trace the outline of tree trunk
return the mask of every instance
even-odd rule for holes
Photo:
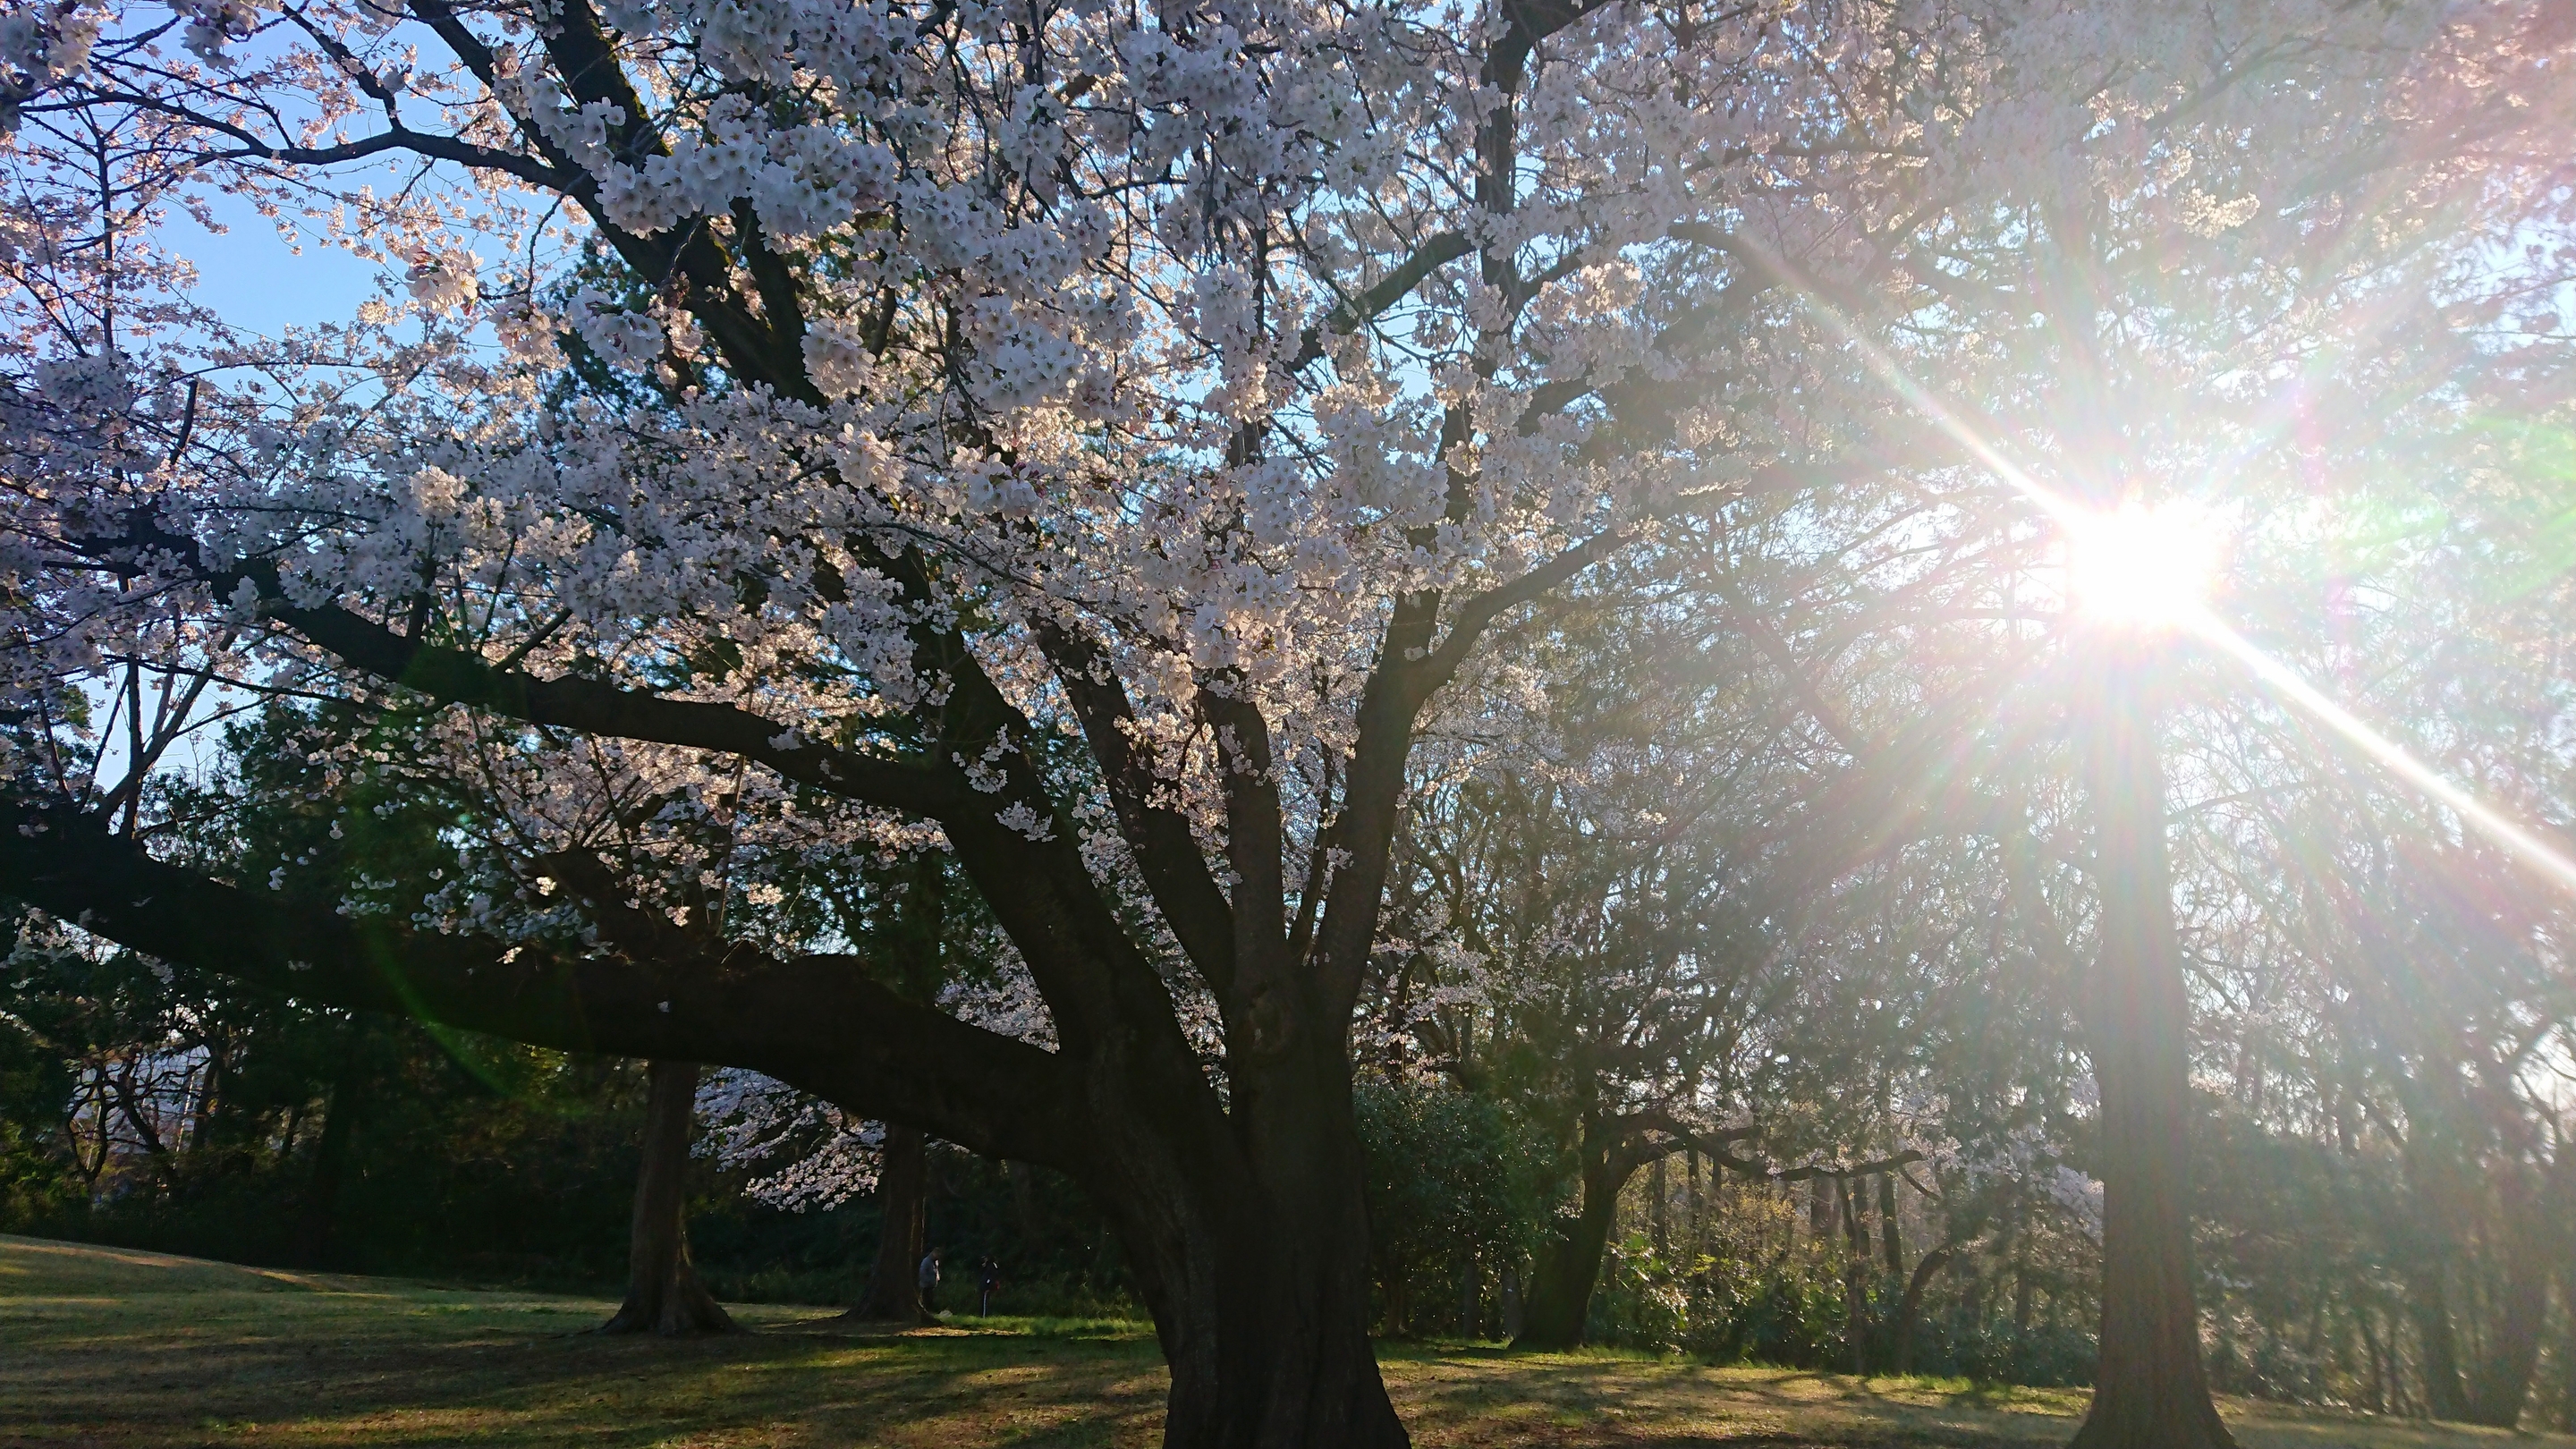
[[[1616,1144],[1596,1121],[1586,1118],[1580,1148],[1580,1196],[1575,1217],[1557,1220],[1539,1248],[1523,1306],[1524,1324],[1514,1343],[1515,1348],[1550,1350],[1576,1347],[1584,1341],[1590,1303],[1616,1213],[1616,1199],[1626,1177]]]
[[[1586,1204],[1574,1218],[1556,1222],[1536,1253],[1523,1308],[1523,1329],[1511,1346],[1526,1350],[1557,1350],[1578,1346],[1585,1340],[1589,1309],[1609,1231],[1609,1215]]]
[[[2386,1359],[2375,1324],[2375,1315],[2372,1309],[2365,1307],[2356,1315],[2370,1365],[2369,1386],[2367,1392],[2366,1407],[2373,1413],[2386,1413],[2388,1408]]]
[[[162,1127],[156,1116],[146,1110],[135,1089],[134,1077],[139,1067],[139,1057],[128,1056],[109,1079],[122,1115],[146,1156],[162,1192],[169,1193],[177,1186],[178,1177],[169,1146],[162,1138]]]
[[[2234,1443],[2211,1399],[2201,1355],[2193,1282],[2187,1136],[2190,1112],[2188,1010],[2168,873],[2162,781],[2148,691],[2150,658],[2139,644],[2105,640],[2097,714],[2089,723],[2086,751],[2101,901],[2099,957],[2082,994],[2099,1100],[2100,1160],[2104,1186],[2103,1285],[2096,1394],[2070,1449],[2209,1449]]]
[[[1865,1283],[1870,1257],[1868,1228],[1864,1214],[1866,1197],[1846,1176],[1837,1174],[1831,1179],[1846,1235],[1843,1275],[1847,1314],[1847,1336],[1850,1353],[1850,1370],[1855,1376],[1867,1373],[1871,1327]]]
[[[207,1056],[203,1086],[197,1094],[187,1145],[192,1155],[207,1148],[215,1140],[216,1122],[228,1107],[229,1073],[232,1040],[228,1034],[216,1033],[209,1036],[206,1045]]]
[[[1111,1178],[1085,1182],[1113,1216],[1131,1275],[1152,1314],[1172,1378],[1165,1423],[1164,1449],[1289,1449],[1293,1446],[1405,1449],[1410,1440],[1385,1391],[1368,1332],[1371,1277],[1360,1143],[1340,1034],[1300,1033],[1270,1051],[1235,1049],[1231,1114],[1205,1092],[1135,1090],[1103,1105]]]
[[[2013,1269],[2015,1283],[2012,1316],[2012,1344],[2015,1372],[2019,1373],[2025,1362],[2028,1335],[2033,1305],[2033,1285],[2026,1254],[2016,1260]]]
[[[2420,1343],[2427,1413],[2438,1421],[2466,1421],[2469,1408],[2442,1265],[2437,1262],[2420,1263],[2408,1276],[2408,1311],[2415,1324]]]
[[[888,1123],[882,1144],[879,1183],[881,1231],[875,1260],[859,1301],[845,1316],[853,1320],[916,1323],[931,1321],[919,1291],[918,1266],[927,1252],[926,1229],[927,1139],[920,1130]]]
[[[1700,1248],[1704,1238],[1702,1220],[1703,1213],[1700,1154],[1695,1147],[1686,1150],[1685,1161],[1686,1205],[1685,1219],[1688,1244],[1685,1256],[1693,1271],[1697,1271]]]
[[[2552,1201],[2549,1179],[2532,1176],[2521,1164],[2508,1162],[2498,1169],[2504,1233],[2501,1281],[2495,1296],[2501,1300],[2468,1386],[2468,1422],[2508,1430],[2517,1426],[2537,1368],[2547,1321],[2551,1285],[2548,1274],[2530,1271],[2529,1265],[2549,1261],[2568,1248],[2567,1227],[2560,1219],[2570,1205]],[[2571,1330],[2568,1350],[2576,1353],[2576,1330]]]
[[[1901,1279],[1905,1273],[1895,1172],[1879,1174],[1877,1193],[1884,1261],[1891,1280]]]
[[[2563,1327],[2559,1353],[2561,1379],[2558,1428],[2562,1432],[2576,1434],[2576,1264],[2571,1264],[2562,1278],[2559,1287]]]
[[[621,1309],[598,1331],[609,1334],[650,1332],[668,1336],[733,1331],[735,1324],[705,1288],[689,1257],[684,1222],[687,1162],[699,1068],[697,1063],[655,1060],[648,1064],[648,1098],[640,1167],[631,1215],[629,1287]]]
[[[1667,1198],[1669,1189],[1665,1159],[1659,1155],[1649,1165],[1649,1219],[1652,1248],[1659,1261],[1668,1261],[1670,1254]]]
[[[300,1209],[298,1258],[309,1265],[322,1266],[332,1261],[338,1202],[345,1176],[354,1130],[364,1110],[364,1077],[354,1045],[349,1047],[328,1091],[323,1126],[316,1143],[312,1169]]]
[[[1929,1285],[1955,1255],[1955,1246],[1946,1244],[1926,1254],[1918,1264],[1907,1283],[1897,1306],[1892,1327],[1893,1345],[1893,1372],[1900,1376],[1912,1373],[1916,1329],[1923,1297]]]
[[[2510,1430],[2518,1424],[2537,1366],[2547,1311],[2549,1286],[2547,1275],[2527,1270],[2528,1257],[2505,1276],[2502,1307],[2470,1385],[2467,1423]],[[2525,1241],[2541,1240],[2536,1232]]]

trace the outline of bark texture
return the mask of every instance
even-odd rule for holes
[[[1135,1161],[1136,1176],[1167,1184],[1154,1192],[1131,1192],[1115,1209],[1174,1377],[1166,1426],[1166,1445],[1349,1445],[1394,1449],[1410,1441],[1384,1390],[1368,1333],[1370,1279],[1359,1139],[1339,1043],[1290,1041],[1275,1059],[1242,1063],[1240,1115],[1259,1145],[1240,1173],[1217,1161],[1166,1158],[1159,1148]],[[1146,1213],[1167,1216],[1171,1229],[1138,1219]],[[1223,1130],[1223,1118],[1211,1112],[1204,1130]]]
[[[2149,688],[2150,659],[2141,645],[2112,643],[2105,652],[2086,745],[2101,910],[2099,955],[2083,991],[2083,1013],[2098,1087],[2104,1196],[2102,1317],[2096,1391],[2091,1410],[2069,1449],[2210,1449],[2234,1444],[2211,1399],[2201,1354],[2192,1271],[2187,1131],[2190,1115],[2187,1001],[2170,891],[2162,781]]]
[[[697,1063],[656,1059],[648,1065],[648,1104],[642,1156],[631,1219],[629,1287],[621,1309],[598,1331],[611,1334],[646,1333],[674,1336],[734,1331],[735,1324],[707,1290],[695,1270],[688,1251],[684,1219],[687,1161],[699,1068]]]

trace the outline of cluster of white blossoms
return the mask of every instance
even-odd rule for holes
[[[53,5],[20,5],[0,14],[0,129],[14,129],[18,103],[48,83],[80,74],[87,66],[91,48],[99,34],[102,16],[68,0]]]
[[[883,1125],[854,1119],[840,1109],[768,1077],[742,1069],[726,1068],[712,1072],[700,1083],[694,1107],[705,1130],[692,1150],[725,1168],[746,1173],[743,1191],[754,1200],[790,1211],[829,1210],[874,1189],[882,1164]]]
[[[480,298],[479,259],[472,252],[424,253],[418,254],[405,278],[411,296],[434,315],[471,309]]]
[[[784,890],[819,857],[864,855],[936,790],[972,790],[946,829],[1072,848],[1113,897],[1142,893],[1098,763],[1122,749],[1231,888],[1230,710],[1267,727],[1284,871],[1314,894],[1371,671],[1438,651],[1455,618],[1389,645],[1406,600],[1469,601],[1795,470],[1904,448],[1914,437],[1822,311],[1899,339],[1909,362],[1974,395],[2054,405],[2048,312],[2168,309],[2137,347],[2155,383],[2258,375],[2334,329],[2295,301],[2319,289],[2387,281],[2378,240],[2462,209],[2539,204],[2510,161],[2404,177],[2363,217],[2309,164],[2451,114],[2518,134],[2566,122],[2565,61],[2537,5],[2163,5],[2141,0],[1774,0],[1726,9],[1236,0],[1152,7],[821,0],[568,0],[547,9],[321,0],[293,11],[117,0],[0,16],[0,62],[22,123],[7,145],[8,314],[0,366],[0,713],[74,752],[95,748],[69,698],[131,666],[380,701],[397,696],[326,623],[345,618],[506,674],[746,712],[766,727],[723,746],[620,742],[598,724],[424,729],[415,766],[467,778],[524,824],[516,862],[619,834],[659,910],[689,910],[713,871]],[[308,334],[251,339],[183,306],[161,223],[217,185],[389,263],[414,301]],[[1115,682],[1114,741],[1077,730],[1072,691]],[[813,762],[823,751],[912,771],[879,789]],[[1007,789],[960,783],[990,751]],[[558,364],[575,340],[611,380]],[[488,913],[551,908],[485,889]],[[2070,274],[2104,295],[2049,295]],[[384,157],[422,170],[386,188]]]

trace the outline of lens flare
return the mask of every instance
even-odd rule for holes
[[[2576,857],[2476,797],[2337,704],[2283,663],[2228,626],[2205,603],[2206,574],[2195,591],[2177,571],[2157,565],[2158,549],[2142,537],[2102,549],[2102,592],[2117,607],[2148,605],[2147,615],[2200,638],[2237,661],[2279,698],[2331,728],[2364,754],[2450,811],[2459,821],[2560,888],[2576,894]],[[1995,447],[1982,430],[1912,377],[1893,356],[1865,335],[1783,259],[1749,236],[1737,236],[1738,253],[1768,273],[1846,341],[1880,383],[2061,526],[2070,542],[2070,582],[2089,612],[2094,590],[2083,581],[2089,569],[2086,540],[2117,540],[2119,512],[2103,514],[2044,485]],[[2213,569],[2216,557],[2214,531],[2208,545]]]

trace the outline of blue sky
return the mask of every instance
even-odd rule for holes
[[[217,197],[211,209],[229,231],[210,234],[183,214],[174,214],[162,232],[169,248],[195,262],[199,276],[194,298],[234,325],[272,335],[291,325],[307,326],[350,318],[359,304],[375,293],[379,268],[332,247],[307,242],[299,256],[277,235],[275,224],[235,198]]]

